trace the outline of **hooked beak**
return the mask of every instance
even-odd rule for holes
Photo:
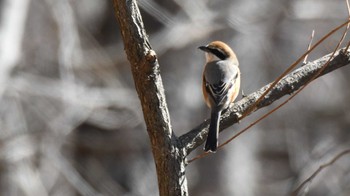
[[[197,48],[201,50],[203,51],[208,52],[209,52],[209,48],[206,46],[201,46]]]

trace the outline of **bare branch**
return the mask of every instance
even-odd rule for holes
[[[263,115],[248,126],[243,129],[220,145],[219,144],[219,149],[226,145],[234,139],[248,130],[253,126],[270,115],[271,114],[280,108],[293,98],[299,93],[310,83],[315,79],[320,76],[320,75],[327,67],[331,61],[333,59],[346,35],[349,25],[348,23],[347,26],[341,38],[333,52],[329,55],[328,59],[316,73],[312,75],[312,77],[300,88],[291,96],[279,105]],[[319,41],[311,48],[311,41],[310,43],[307,52],[306,52],[301,56],[305,56],[303,63],[303,65],[305,65],[308,54],[318,45],[330,35],[334,32],[341,27],[347,23],[344,23],[325,36]],[[251,107],[251,108],[255,108],[255,106],[259,104],[264,96],[273,88],[276,86],[277,82],[281,80],[282,78],[283,77],[280,77],[285,75],[286,71],[284,73],[275,80]],[[208,155],[208,153],[204,153],[200,154],[188,161],[188,163],[193,162],[193,161]],[[240,118],[241,119],[245,117],[247,115],[252,112],[252,109],[248,109]],[[296,62],[291,65],[287,70],[296,65],[300,62],[301,58],[299,58]]]
[[[338,154],[328,162],[319,166],[319,168],[314,172],[305,180],[293,191],[291,195],[295,196],[299,194],[298,193],[316,177],[322,170],[332,165],[333,164],[339,159],[344,156],[350,153],[350,149],[347,149]]]
[[[272,88],[270,92],[265,95],[255,109],[256,110],[260,108],[265,107],[284,96],[289,95],[296,91],[303,86],[308,83],[317,72],[324,68],[324,66],[332,55],[333,54],[329,54],[309,63],[302,67],[285,76]],[[270,87],[271,83],[237,102],[224,113],[221,120],[220,129],[222,130],[238,122],[245,113],[250,110],[251,105],[255,103],[264,92]],[[205,136],[210,122],[207,120],[189,132],[181,136],[180,139],[182,144],[187,144],[184,147],[189,153],[204,142]],[[318,77],[321,76],[350,63],[349,56],[350,58],[350,52],[346,51],[338,50],[330,61],[326,68],[322,71]]]
[[[242,113],[238,116],[236,120],[239,121],[239,120],[244,118],[250,114],[254,111],[258,109],[258,107],[257,107],[262,101],[267,94],[270,93],[273,88],[275,88],[278,83],[291,71],[299,64],[302,60],[306,56],[312,51],[326,39],[343,27],[349,24],[350,20],[347,20],[347,21],[340,25],[335,28],[322,38],[313,46],[300,57],[281,74],[278,78],[268,85],[266,86],[268,86],[259,96],[256,100],[256,101],[251,103],[249,107]],[[307,84],[317,77],[319,77],[320,73],[323,72],[328,65],[330,60],[334,57],[335,53],[342,41],[346,34],[348,28],[346,28],[345,32],[344,32],[340,42],[338,42],[338,44],[334,52],[330,55],[328,55],[328,60],[324,62],[325,66],[320,69],[318,69],[316,73],[309,78],[309,81],[305,82],[304,85]],[[187,154],[188,154],[193,150],[192,147],[195,146],[197,147],[199,144],[197,146],[192,144],[193,143],[189,144],[181,142],[181,143],[185,145],[185,149],[187,150]],[[202,141],[203,143],[203,133],[199,133],[198,135],[199,137]],[[190,131],[191,132],[183,135],[183,136],[187,137],[189,133],[190,135],[194,132]],[[191,160],[192,161],[198,158],[200,156],[197,156],[197,157]],[[207,128],[203,129],[206,133]],[[240,132],[239,134],[243,133],[246,129],[245,130]],[[193,141],[190,138],[189,142]],[[221,130],[225,129],[224,128],[223,129],[221,125]],[[233,124],[237,122],[232,123]],[[200,125],[201,126],[204,124]]]

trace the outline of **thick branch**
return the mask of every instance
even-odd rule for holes
[[[127,56],[130,63],[136,88],[142,107],[143,113],[152,147],[152,150],[156,165],[160,195],[180,195],[178,196],[187,195],[187,187],[184,169],[184,160],[185,156],[183,152],[179,150],[178,140],[173,133],[171,128],[170,119],[165,97],[159,66],[155,52],[151,48],[145,31],[140,13],[137,4],[135,0],[114,0],[114,5],[116,17],[118,21],[123,39]]]
[[[289,95],[296,91],[307,83],[324,65],[330,58],[331,54],[330,54],[323,57],[312,62],[308,62],[307,64],[300,68],[287,75],[282,79],[276,85],[262,100],[252,112],[253,112],[260,108],[265,107],[284,96]],[[220,131],[238,122],[240,118],[245,112],[249,111],[251,106],[253,105],[269,86],[271,83],[256,91],[247,96],[230,107],[222,116],[220,124]],[[184,147],[188,154],[197,147],[203,143],[206,137],[210,121],[207,120],[189,132],[183,135],[179,138]],[[319,76],[326,74],[350,63],[350,58],[349,60],[350,53],[349,51],[343,52],[338,51],[335,56],[328,65]]]

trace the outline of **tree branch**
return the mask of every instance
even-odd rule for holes
[[[185,156],[184,151],[180,151],[178,138],[174,134],[171,127],[169,114],[166,102],[162,80],[156,54],[152,49],[149,43],[138,7],[135,0],[114,0],[115,14],[119,24],[125,47],[126,54],[131,65],[132,72],[137,92],[140,100],[149,137],[151,142],[152,150],[156,165],[159,189],[159,195],[170,196],[174,195],[178,196],[187,195],[187,183],[184,170],[185,170],[184,162]]]
[[[330,59],[331,53],[314,61],[306,63],[303,67],[297,69],[283,78],[276,85],[261,101],[251,113],[263,107],[265,107],[284,96],[289,95],[296,91],[307,83],[324,65]],[[238,122],[243,114],[251,109],[249,108],[254,104],[270,85],[271,83],[256,91],[247,96],[230,107],[222,116],[220,124],[220,131]],[[193,150],[203,143],[206,137],[210,121],[206,120],[191,131],[183,135],[179,138],[188,155]],[[326,74],[350,63],[350,52],[338,50],[333,58],[325,69],[321,73],[318,77]]]

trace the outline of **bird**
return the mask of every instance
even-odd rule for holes
[[[209,152],[216,152],[218,145],[218,140],[220,120],[222,111],[228,108],[231,103],[236,99],[239,93],[241,77],[240,74],[239,63],[235,53],[227,44],[221,41],[214,41],[204,46],[197,47],[201,50],[205,52],[206,62],[203,73],[202,89],[204,98],[206,104],[211,110],[211,116],[208,134],[204,148],[204,151]]]

